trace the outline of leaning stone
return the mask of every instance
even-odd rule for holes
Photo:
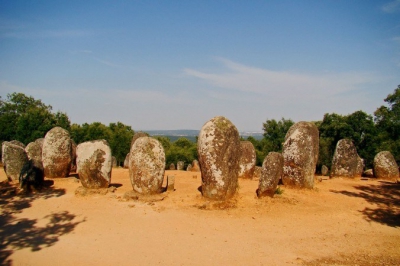
[[[45,176],[48,178],[67,177],[70,172],[72,160],[72,142],[69,133],[64,129],[60,127],[56,127],[47,132],[45,136],[42,151],[42,159],[44,171]]]
[[[359,162],[359,157],[356,148],[351,139],[342,139],[338,141],[333,157],[330,176],[331,178],[336,177],[347,177],[352,178],[356,177],[357,169]]]
[[[238,185],[238,180],[240,153],[240,142],[238,130],[229,120],[221,116],[213,118],[204,125],[199,133],[197,150],[201,169],[202,185],[201,190],[204,197],[217,200],[226,200],[234,196],[237,191]]]
[[[165,153],[163,147],[159,141],[150,137],[140,137],[135,141],[130,150],[129,173],[132,186],[134,191],[141,194],[155,194],[161,192],[165,169]]]
[[[178,161],[177,164],[177,170],[184,170],[184,162],[182,161]]]
[[[283,144],[283,152],[284,164],[282,181],[284,185],[286,185],[301,188],[314,188],[314,176],[318,159],[319,145],[319,134],[318,129],[314,123],[308,122],[299,122],[290,127],[285,137],[285,140]]]
[[[81,143],[77,147],[77,172],[82,183],[83,187],[93,189],[103,188],[107,188],[110,184],[111,180],[112,162],[111,150],[107,141],[105,140],[97,140],[93,141],[89,141]]]
[[[240,141],[241,155],[239,163],[240,167],[238,178],[242,178],[247,179],[252,179],[253,177],[254,172],[256,164],[256,153],[255,149],[253,145],[250,141]]]
[[[262,197],[266,196],[273,197],[274,195],[280,179],[283,173],[283,157],[280,153],[276,152],[270,152],[266,157],[263,162],[261,173],[261,176],[259,180],[259,184],[258,188],[256,192],[258,197]]]
[[[399,177],[399,168],[392,154],[388,151],[380,151],[374,158],[374,163],[373,161],[374,169],[374,173],[376,178],[392,181],[396,181]]]
[[[326,165],[322,165],[321,169],[321,173],[324,177],[325,176],[328,174],[329,170],[327,166]]]
[[[18,182],[19,180],[20,173],[23,167],[28,161],[28,157],[25,151],[24,147],[5,141],[2,145],[3,166],[7,177],[9,181]]]

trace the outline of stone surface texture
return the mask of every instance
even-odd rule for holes
[[[42,151],[42,159],[45,177],[49,178],[66,177],[69,175],[71,167],[72,159],[72,142],[69,133],[64,129],[60,127],[56,127],[47,132],[44,141]]]
[[[134,191],[141,194],[156,194],[161,192],[165,169],[165,152],[160,142],[153,138],[145,136],[147,137],[141,137],[137,139],[132,146],[130,151],[129,168],[129,173],[132,186]]]
[[[226,118],[221,116],[217,116],[205,123],[199,134],[197,147],[202,179],[202,195],[208,199],[219,200],[226,200],[234,196],[237,191],[238,185],[238,180],[240,153],[240,142],[238,130],[231,121]]]
[[[106,140],[97,140],[93,141],[89,141],[81,143],[77,146],[76,151],[77,157],[76,161],[77,165],[77,172],[83,187],[93,189],[104,188],[108,188],[111,182],[112,163],[112,159],[111,148]]]
[[[32,160],[33,166],[43,171],[42,154],[42,147],[39,142],[35,141],[30,143],[25,147],[25,151],[27,155],[29,160]]]
[[[266,196],[273,197],[276,189],[281,178],[283,174],[283,157],[281,153],[275,152],[270,152],[264,159],[261,171],[261,175],[259,181],[259,185],[257,191],[257,196],[260,197]]]
[[[330,175],[331,178],[336,177],[347,177],[352,178],[356,177],[358,169],[359,159],[356,148],[351,139],[342,139],[338,141],[333,157]]]
[[[318,129],[314,123],[301,121],[295,124],[290,127],[285,137],[285,140],[283,144],[283,150],[282,154],[284,159],[284,164],[282,181],[284,185],[300,188],[314,188],[314,176],[318,159],[319,147],[319,133]]]
[[[9,142],[5,141],[2,145],[2,157],[4,170],[9,181],[15,181],[19,182],[20,173],[23,167],[28,161],[28,157],[23,146]]]
[[[254,174],[256,163],[256,153],[255,149],[253,145],[250,141],[241,141],[240,143],[241,151],[241,155],[239,163],[239,178],[252,179]]]
[[[396,181],[399,177],[399,168],[395,160],[393,155],[388,151],[381,151],[374,157],[374,161],[373,163],[374,169],[373,169],[375,177],[381,179],[392,181]]]

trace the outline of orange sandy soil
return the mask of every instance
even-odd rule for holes
[[[5,265],[216,265],[400,265],[400,184],[376,180],[347,179],[323,177],[314,190],[297,190],[280,186],[284,193],[273,198],[257,199],[255,193],[259,182],[255,180],[239,180],[239,192],[236,198],[227,203],[210,202],[202,198],[198,188],[201,182],[200,173],[181,171],[166,171],[165,175],[176,176],[175,190],[146,200],[124,200],[124,193],[132,190],[127,169],[114,168],[112,174],[112,185],[117,189],[104,195],[75,196],[75,191],[80,185],[76,175],[48,182],[46,188],[29,196],[17,193],[7,184],[4,170],[0,171],[1,190],[0,199],[0,264]]]

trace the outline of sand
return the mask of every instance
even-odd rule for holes
[[[48,187],[42,191],[29,196],[15,195],[6,182],[4,171],[0,171],[1,190],[0,199],[1,216],[0,221],[0,263],[4,265],[215,265],[400,265],[400,185],[387,181],[319,177],[314,190],[296,190],[281,186],[283,193],[272,198],[258,199],[255,194],[258,184],[258,180],[239,180],[239,191],[236,198],[227,203],[210,202],[202,198],[198,188],[201,182],[200,172],[166,171],[165,175],[175,175],[175,190],[144,200],[125,200],[123,194],[132,190],[127,169],[114,168],[112,174],[112,186],[116,188],[114,192],[76,197],[75,192],[80,185],[76,175],[47,182]]]

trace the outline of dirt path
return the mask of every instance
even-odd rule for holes
[[[42,192],[29,197],[9,195],[3,181],[0,202],[1,213],[0,222],[0,263],[15,265],[236,265],[400,265],[400,185],[374,180],[351,180],[338,178],[319,182],[314,190],[294,190],[281,186],[284,192],[274,198],[257,199],[254,194],[259,181],[240,180],[240,190],[236,199],[227,204],[217,204],[204,200],[198,190],[201,180],[200,173],[180,171],[166,171],[166,175],[176,176],[175,191],[165,193],[154,202],[126,201],[122,198],[125,192],[132,190],[127,169],[115,168],[112,174],[112,183],[117,189],[104,195],[75,196],[75,191],[80,185],[75,177],[54,180],[54,184]],[[4,171],[0,170],[0,181],[6,179]]]

